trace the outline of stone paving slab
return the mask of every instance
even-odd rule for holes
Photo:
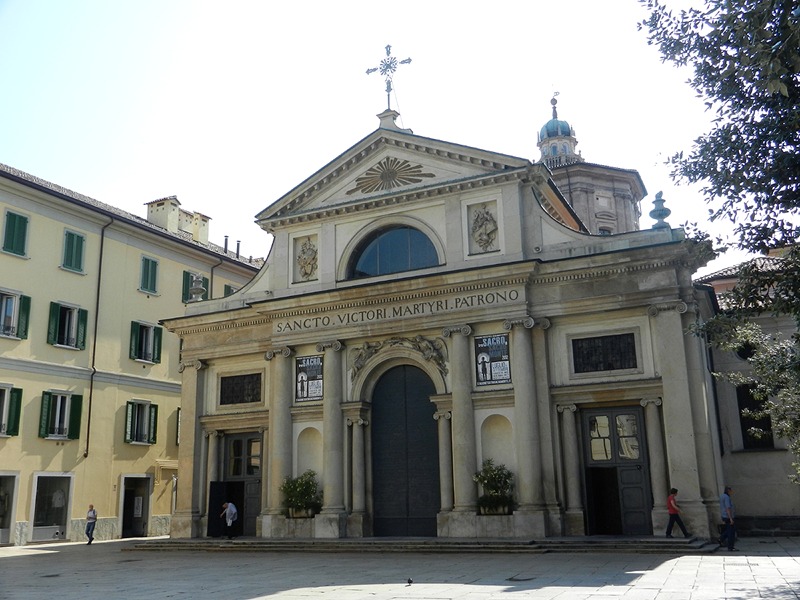
[[[374,552],[353,553],[193,552],[122,552],[138,540],[97,542],[91,545],[63,543],[0,548],[0,600],[69,598],[94,599],[256,599],[309,600],[317,598],[339,600],[514,600],[518,598],[541,600],[701,600],[769,598],[800,599],[800,538],[744,538],[739,541],[740,552],[685,556],[623,553],[540,554],[405,554]]]

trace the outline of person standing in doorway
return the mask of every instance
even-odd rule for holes
[[[94,538],[94,532],[97,520],[97,512],[92,504],[89,505],[86,517],[86,522],[85,533],[88,539],[87,545],[91,545]]]
[[[691,534],[687,530],[680,515],[682,511],[679,506],[676,498],[678,491],[676,488],[671,488],[667,501],[667,508],[669,516],[669,520],[666,530],[666,538],[672,538],[673,525],[677,524],[682,532],[685,538],[691,537]]]
[[[725,527],[719,541],[720,546],[727,544],[728,551],[733,551],[737,550],[734,546],[736,537],[735,518],[735,511],[732,496],[733,490],[730,486],[726,486],[720,497],[720,509],[721,517]]]
[[[226,521],[226,533],[228,540],[233,539],[233,525],[238,517],[238,510],[232,502],[227,502],[222,505],[223,511],[220,515],[220,517],[224,517]]]

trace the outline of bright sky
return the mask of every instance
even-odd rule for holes
[[[586,0],[478,2],[474,0],[339,1],[271,2],[264,0],[0,0],[0,162],[144,217],[146,202],[176,194],[183,208],[211,216],[210,239],[220,245],[227,234],[231,249],[239,239],[243,256],[266,256],[271,238],[254,224],[254,215],[379,126],[375,115],[386,107],[385,80],[377,73],[365,74],[384,58],[387,43],[397,59],[413,58],[395,73],[392,106],[402,114],[398,124],[424,136],[538,161],[537,132],[551,116],[550,99],[557,90],[559,117],[571,123],[586,161],[639,170],[650,194],[643,202],[642,228],[653,226],[649,214],[656,191],[663,190],[673,228],[687,221],[704,221],[708,212],[696,191],[673,186],[663,160],[707,130],[711,116],[685,82],[689,73],[663,63],[636,25],[646,14],[636,0]],[[728,255],[704,272],[732,263]]]

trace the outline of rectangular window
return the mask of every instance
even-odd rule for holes
[[[157,280],[158,262],[154,259],[146,257],[142,257],[141,269],[140,290],[144,292],[155,293],[157,292]]]
[[[220,378],[220,404],[225,405],[245,403],[253,403],[261,401],[261,373],[250,374],[224,377]]]
[[[3,242],[3,251],[22,256],[26,256],[26,248],[28,224],[28,217],[8,211],[6,212]]]
[[[163,328],[133,320],[131,324],[130,349],[129,356],[131,359],[144,361],[154,363],[160,363],[162,338]]]
[[[753,389],[751,385],[741,385],[736,388],[737,400],[743,444],[743,448],[748,450],[755,449],[773,449],[774,445],[770,415],[756,417],[742,414],[743,410],[758,411],[763,410],[763,403],[753,397]],[[757,429],[764,432],[756,436],[750,429]]]
[[[195,273],[188,271],[184,271],[183,274],[182,297],[182,303],[188,303],[192,296],[190,290],[193,286],[193,278]],[[201,279],[201,284],[204,291],[201,297],[204,301],[209,299],[209,279],[203,276]]]
[[[78,272],[83,272],[84,236],[74,232],[69,231],[65,231],[62,266],[65,269]]]
[[[635,337],[633,333],[576,339],[572,339],[572,347],[574,371],[576,374],[594,372],[633,369],[637,368]]]
[[[157,421],[158,407],[148,401],[142,400],[133,400],[127,402],[126,413],[126,424],[124,441],[127,443],[133,443],[152,444],[156,443]]]
[[[22,390],[8,385],[0,384],[0,435],[9,436],[19,435],[19,424],[21,408]]]
[[[82,401],[82,395],[73,394],[65,392],[57,392],[43,391],[42,396],[42,401],[40,418],[39,437],[45,438],[78,439],[80,430]]]
[[[49,344],[83,350],[85,346],[88,315],[87,310],[54,302],[51,302],[49,319],[47,340]]]
[[[26,339],[28,334],[28,327],[31,301],[30,297],[6,291],[0,290],[0,335],[22,339]]]

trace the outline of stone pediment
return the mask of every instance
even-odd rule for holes
[[[257,215],[258,222],[267,230],[295,220],[306,220],[315,214],[328,216],[338,211],[363,210],[373,204],[377,206],[386,204],[387,198],[399,195],[407,197],[409,193],[417,192],[421,193],[444,186],[469,185],[470,181],[483,179],[494,174],[503,175],[529,168],[531,164],[528,160],[422,137],[401,131],[380,128],[359,142]]]

